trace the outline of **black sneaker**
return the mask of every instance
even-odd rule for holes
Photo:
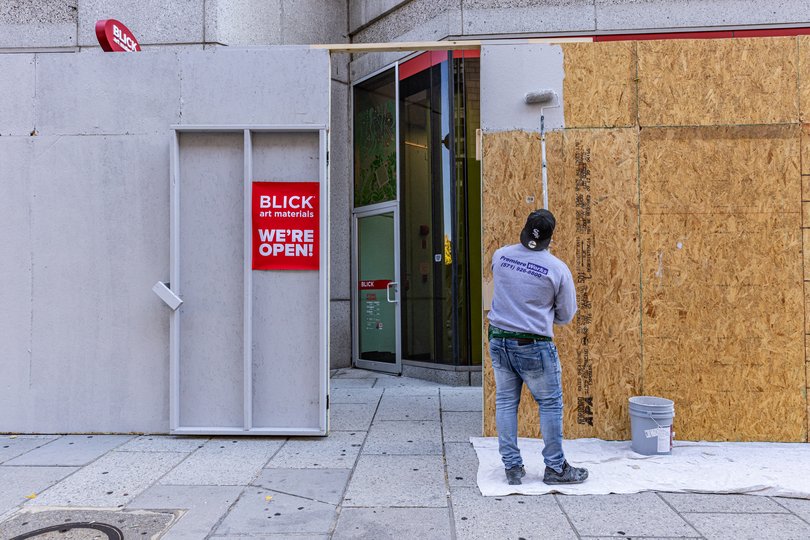
[[[506,478],[509,485],[522,485],[521,478],[525,476],[525,470],[523,465],[505,469]]]
[[[588,477],[588,473],[587,469],[583,468],[572,467],[566,460],[560,473],[548,467],[545,468],[543,482],[547,484],[576,484],[584,482]]]

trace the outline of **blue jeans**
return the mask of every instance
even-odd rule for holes
[[[496,385],[496,419],[500,452],[505,468],[512,468],[523,464],[517,442],[518,433],[517,416],[523,382],[527,386],[539,407],[540,425],[544,442],[543,456],[547,467],[560,471],[565,460],[562,447],[562,414],[563,406],[560,362],[556,346],[550,341],[521,345],[514,339],[493,338],[490,342],[490,350]]]

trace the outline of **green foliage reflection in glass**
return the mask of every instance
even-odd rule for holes
[[[355,119],[355,146],[356,150],[355,173],[355,206],[362,206],[396,199],[396,189],[395,104],[393,99],[375,103],[365,102],[363,108],[357,112]]]

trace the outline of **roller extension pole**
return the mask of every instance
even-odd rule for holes
[[[549,210],[548,197],[547,165],[546,154],[545,127],[544,122],[544,110],[548,107],[559,107],[561,104],[553,105],[549,105],[558,97],[553,90],[547,89],[534,92],[529,92],[524,95],[524,102],[529,105],[536,104],[540,104],[540,126],[541,148],[541,170],[542,182],[543,208]]]

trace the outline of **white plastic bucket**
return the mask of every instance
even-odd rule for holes
[[[629,409],[631,424],[632,450],[643,455],[667,455],[671,453],[674,436],[672,426],[675,413],[673,400],[651,396],[636,396],[629,398]]]

